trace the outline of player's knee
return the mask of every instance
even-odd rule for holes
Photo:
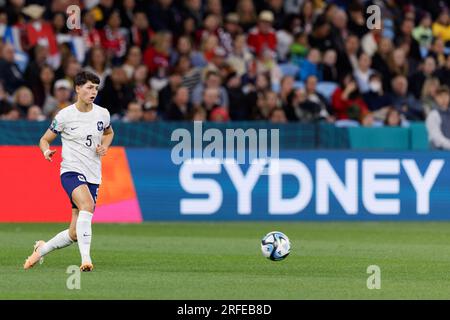
[[[94,204],[93,201],[85,201],[80,204],[79,210],[82,211],[87,211],[91,213],[93,213],[94,208]]]

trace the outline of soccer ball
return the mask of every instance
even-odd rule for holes
[[[273,261],[280,261],[284,259],[289,255],[290,251],[290,243],[289,239],[286,235],[281,232],[277,231],[273,231],[264,236],[261,241],[261,249],[264,256],[265,257]]]

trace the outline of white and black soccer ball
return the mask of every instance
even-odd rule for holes
[[[264,256],[269,259],[275,261],[280,261],[286,258],[290,253],[290,249],[291,247],[289,238],[281,232],[277,231],[273,231],[264,236],[261,241],[261,249]]]

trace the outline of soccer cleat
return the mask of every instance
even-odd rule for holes
[[[94,268],[93,264],[91,263],[82,263],[81,267],[80,265],[80,270],[84,272],[89,272],[93,270]]]
[[[38,251],[38,250],[41,246],[45,244],[46,243],[42,240],[40,240],[35,243],[32,255],[29,256],[26,260],[23,267],[27,270],[28,269],[32,268],[37,262],[43,263],[44,257],[41,257],[41,256]]]

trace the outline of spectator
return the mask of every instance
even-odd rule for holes
[[[114,7],[114,1],[112,0],[100,0],[98,5],[93,8],[92,10],[96,23],[95,28],[100,29],[104,28],[107,22],[108,17],[110,16],[115,8]]]
[[[1,117],[1,120],[11,121],[15,121],[20,120],[21,116],[20,110],[16,107],[12,107],[6,111]]]
[[[191,64],[195,67],[202,67],[206,66],[207,62],[204,57],[201,53],[193,49],[191,39],[187,36],[180,36],[177,41],[175,50],[171,52],[170,61],[170,65],[175,65],[181,56],[188,56],[191,61]]]
[[[248,44],[251,51],[257,56],[261,56],[268,50],[276,52],[277,41],[275,32],[272,26],[274,19],[273,13],[270,11],[262,11],[259,15],[258,22],[257,26],[251,30],[250,30],[248,38]]]
[[[209,120],[211,116],[211,112],[216,108],[223,107],[220,105],[219,92],[218,88],[214,87],[208,87],[210,88],[206,88],[203,92],[202,99],[200,106],[207,112],[207,117]]]
[[[397,48],[392,51],[392,52],[389,58],[388,63],[389,68],[390,72],[390,77],[392,78],[398,75],[405,76],[406,78],[409,74],[409,66],[408,62],[406,58],[406,54],[403,48]]]
[[[140,122],[143,118],[143,109],[142,104],[136,101],[130,101],[132,102],[128,103],[125,115],[121,120],[126,123],[131,123]]]
[[[236,37],[234,41],[233,50],[227,59],[227,63],[242,77],[246,72],[248,63],[252,61],[253,57],[247,47],[246,42],[246,35],[242,34]]]
[[[316,14],[315,14],[313,1],[309,0],[305,0],[301,8],[300,12],[300,16],[302,23],[302,28],[305,33],[310,34],[313,30],[313,24],[316,18]]]
[[[214,71],[210,71],[206,74],[204,83],[198,84],[194,89],[192,93],[191,102],[195,105],[199,105],[201,104],[204,91],[209,88],[215,88],[219,90],[219,102],[218,102],[221,106],[228,107],[229,103],[228,95],[225,89],[222,85],[222,81],[220,75]]]
[[[31,19],[26,23],[25,28],[26,42],[24,47],[28,50],[32,49],[40,43],[45,43],[48,47],[49,55],[53,60],[48,62],[54,67],[57,67],[59,64],[58,47],[55,35],[51,24],[43,19],[42,16],[45,10],[45,7],[35,4],[30,4],[21,11]]]
[[[290,48],[291,61],[296,64],[300,64],[300,61],[307,56],[309,49],[308,37],[306,33],[301,31],[300,31],[294,35],[293,43]]]
[[[361,126],[364,127],[374,127],[376,124],[373,114],[369,111],[369,112],[364,113],[361,118]]]
[[[43,121],[47,118],[43,115],[41,108],[37,105],[32,105],[32,106],[28,108],[27,115],[26,119],[29,121]]]
[[[360,46],[359,42],[359,38],[355,35],[350,34],[347,38],[345,42],[345,52],[338,52],[337,69],[338,69],[339,79],[343,78],[348,72],[353,72],[357,68],[358,62],[358,54],[360,50],[359,47]]]
[[[168,81],[168,82],[165,87],[158,92],[158,110],[160,114],[166,114],[170,105],[172,101],[172,98],[175,93],[182,83],[182,78],[180,74],[175,73],[171,75],[170,74]]]
[[[34,103],[34,97],[32,92],[28,87],[22,86],[15,91],[14,96],[14,105],[20,112],[21,116],[26,116],[29,107],[31,107]]]
[[[120,13],[118,10],[114,10],[110,15],[107,20],[107,24],[104,28],[101,34],[101,38],[102,46],[105,49],[107,57],[111,60],[112,65],[118,65],[122,63],[126,53],[126,48],[127,40],[125,32],[121,27],[121,22]]]
[[[122,117],[123,113],[126,109],[128,103],[134,99],[133,94],[133,90],[131,86],[127,82],[127,77],[125,71],[120,67],[113,67],[111,74],[105,80],[105,84],[103,88],[99,93],[99,102],[103,107],[108,109],[111,115],[112,119],[118,119]]]
[[[286,19],[286,15],[283,4],[283,0],[267,0],[265,4],[264,9],[269,11],[273,13],[274,17],[274,21],[273,26],[276,30],[281,29]]]
[[[399,46],[403,43],[407,43],[410,48],[408,58],[409,58],[417,62],[421,60],[422,56],[421,57],[420,46],[418,42],[412,35],[414,29],[415,23],[413,19],[406,18],[402,21],[399,32],[396,37],[395,40],[396,45]]]
[[[224,28],[224,32],[229,36],[227,36],[231,41],[229,44],[224,46],[227,51],[228,55],[231,51],[233,47],[233,40],[239,35],[243,34],[243,31],[240,25],[239,16],[236,12],[231,12],[226,15],[225,19]]]
[[[69,81],[72,85],[76,74],[78,74],[81,70],[81,65],[73,55],[70,55],[63,63],[59,69],[55,72],[55,78],[58,79],[65,79]]]
[[[363,52],[361,52],[358,59],[358,65],[354,72],[354,76],[356,80],[359,90],[363,94],[369,91],[369,80],[370,76],[375,72],[370,68],[372,62],[370,57],[367,53]]]
[[[320,119],[327,119],[330,121],[332,121],[329,110],[328,104],[326,99],[321,93],[317,92],[317,88],[318,78],[312,75],[307,78],[305,83],[306,101],[308,103],[318,105],[313,108],[318,111]]]
[[[384,122],[383,121],[384,126],[389,127],[407,127],[409,124],[400,113],[398,110],[390,106],[387,110]]]
[[[41,69],[39,77],[40,81],[36,81],[36,84],[32,87],[32,91],[35,99],[35,103],[39,106],[44,106],[47,99],[52,98],[52,93],[53,85],[55,77],[53,69],[48,65],[44,65]]]
[[[180,10],[175,6],[173,4],[173,0],[158,0],[150,2],[150,3],[146,11],[149,13],[149,19],[152,29],[158,32],[169,30],[173,31],[177,34],[181,34],[181,22],[182,18]]]
[[[436,71],[436,75],[439,79],[441,83],[442,84],[447,86],[450,87],[450,54],[449,54],[446,59],[446,60],[445,64]]]
[[[382,29],[375,28],[366,33],[365,35],[361,40],[361,47],[363,51],[371,57],[377,52],[378,48],[382,35]]]
[[[9,112],[11,110],[11,106],[9,102],[7,100],[7,93],[6,93],[2,82],[0,80],[0,117],[5,114]]]
[[[194,42],[198,45],[203,42],[204,39],[211,35],[215,35],[218,39],[219,40],[219,44],[222,46],[220,34],[222,33],[222,29],[219,33],[220,25],[220,18],[217,16],[213,14],[207,14],[203,22],[203,28],[197,31],[196,36],[196,42]]]
[[[166,116],[166,120],[173,121],[178,121],[187,120],[190,112],[192,108],[189,102],[189,90],[185,87],[179,87],[175,92],[173,97],[172,102],[169,107]]]
[[[229,114],[232,120],[236,120],[241,121],[246,120],[250,120],[251,108],[247,98],[242,89],[242,85],[241,78],[237,73],[232,73],[228,78],[226,82],[226,88],[229,99]]]
[[[154,105],[148,102],[144,104],[144,107],[142,119],[143,122],[155,122],[159,120],[158,112],[158,108],[156,104]]]
[[[229,121],[229,117],[228,113],[226,109],[222,107],[215,107],[211,112],[209,118],[210,121],[215,122],[225,122]]]
[[[192,30],[194,31],[200,27],[203,20],[203,16],[204,12],[202,8],[202,1],[200,0],[185,0],[184,5],[182,9],[182,15],[184,18],[184,22],[189,21],[191,21],[188,23],[192,24]],[[186,31],[186,27],[183,27],[183,30]]]
[[[32,59],[28,64],[25,70],[24,77],[26,84],[30,86],[30,87],[34,87],[39,84],[41,69],[44,65],[48,65],[47,61],[48,57],[48,47],[40,45],[36,45],[33,50],[34,56],[31,57]],[[53,73],[53,67],[52,70]]]
[[[14,47],[10,44],[4,44],[2,51],[2,55],[0,59],[0,80],[4,83],[4,87],[8,94],[13,94],[20,86],[24,85],[24,79],[22,74],[14,60]]]
[[[423,86],[421,96],[421,102],[424,110],[425,116],[427,116],[431,110],[436,109],[437,107],[435,99],[437,91],[440,86],[440,80],[434,77],[430,78],[426,79]]]
[[[151,75],[157,74],[157,72],[160,69],[166,70],[169,66],[169,61],[172,38],[171,32],[159,32],[155,34],[152,40],[152,45],[145,50],[143,60],[145,64],[146,64]]]
[[[431,27],[432,23],[432,19],[430,14],[429,13],[425,13],[421,18],[418,26],[413,29],[412,35],[417,42],[419,43],[420,47],[424,48],[429,49],[432,43],[433,35]]]
[[[211,54],[212,53],[211,57],[208,62],[209,62],[205,68],[204,69],[204,74],[205,74],[209,71],[215,71],[220,72],[220,70],[224,65],[225,64],[226,52],[222,47],[217,46],[212,50]]]
[[[179,74],[182,78],[182,85],[188,87],[190,94],[196,86],[201,82],[202,74],[202,68],[192,67],[191,59],[186,55],[181,55],[175,65],[175,73]]]
[[[237,6],[237,10],[236,10],[239,16],[239,21],[241,26],[246,33],[257,23],[256,9],[252,0],[239,0]]]
[[[193,110],[192,115],[191,117],[192,121],[205,121],[207,120],[207,116],[206,112],[203,108],[199,107],[194,107]]]
[[[332,96],[332,106],[337,119],[339,120],[346,119],[354,120],[359,122],[364,114],[368,113],[368,108],[363,99],[362,98],[355,79],[350,73],[343,78],[339,87],[335,91]]]
[[[433,36],[441,39],[445,42],[443,43],[450,41],[450,20],[448,10],[443,10],[439,15],[437,21],[433,23],[432,28]]]
[[[431,145],[433,149],[439,149],[450,150],[450,110],[449,112],[450,93],[448,87],[444,86],[437,91],[436,100],[438,108],[431,111],[428,115],[426,119],[426,126],[428,133],[428,138]]]
[[[72,83],[65,79],[60,79],[55,82],[53,92],[53,96],[48,96],[43,106],[43,113],[49,118],[53,118],[57,112],[66,107],[70,105],[72,100],[71,99],[73,92],[73,88]]]
[[[141,64],[142,65],[138,65],[134,72],[133,77],[133,90],[135,98],[137,102],[143,104],[145,101],[147,95],[150,90],[150,88],[147,82],[148,78],[148,71],[146,66]]]
[[[300,122],[309,123],[318,121],[323,119],[320,113],[320,106],[317,104],[307,100],[307,96],[306,92],[304,88],[300,88],[291,92],[291,93],[288,97],[287,104],[283,107],[287,120],[293,122]]]
[[[322,81],[333,82],[338,82],[338,70],[336,66],[337,58],[337,54],[335,50],[333,49],[328,49],[324,54],[321,67],[322,71]]]
[[[284,111],[283,108],[279,107],[277,107],[270,112],[269,116],[269,120],[271,123],[282,124],[287,123],[287,119]]]
[[[137,67],[141,64],[142,60],[142,53],[139,47],[137,46],[133,46],[128,49],[128,50],[124,64],[122,66],[126,73],[127,77],[129,80],[133,78],[134,71],[135,71]]]
[[[322,15],[317,17],[315,21],[313,26],[313,30],[310,34],[308,40],[310,46],[317,48],[322,52],[326,51],[325,50],[333,48],[333,41],[332,36],[330,30],[330,24],[326,21],[325,16]]]
[[[366,20],[364,17],[364,9],[362,5],[358,2],[352,2],[348,7],[349,14],[349,18],[348,27],[349,31],[354,34],[361,40],[368,31],[366,24]]]
[[[424,111],[419,101],[417,101],[413,95],[408,92],[408,83],[407,78],[401,75],[397,75],[392,81],[392,88],[393,90],[391,100],[394,107],[409,120],[414,121],[420,121],[424,119]]]
[[[300,65],[299,78],[301,81],[305,81],[309,76],[315,76],[319,79],[322,79],[322,74],[320,69],[319,69],[321,61],[321,52],[316,48],[312,48],[309,52],[307,57]]]
[[[276,56],[274,52],[268,50],[261,56],[257,58],[256,63],[256,68],[257,74],[267,74],[270,79],[270,85],[278,84],[281,80],[282,76],[282,73],[276,61]]]
[[[282,78],[280,82],[280,90],[279,95],[282,105],[284,106],[287,104],[289,95],[293,92],[294,88],[294,84],[295,82],[293,77],[287,75]]]
[[[383,75],[383,88],[386,90],[390,90],[390,78],[391,70],[390,72],[389,62],[391,54],[393,50],[393,46],[392,41],[388,38],[383,37],[380,41],[378,48],[372,58],[372,68],[378,72],[379,74]]]
[[[264,114],[268,120],[270,114],[274,109],[282,107],[281,106],[281,102],[278,96],[275,92],[271,91],[267,91],[265,94],[265,105],[266,111],[265,109]]]
[[[183,19],[183,31],[181,35],[182,36],[189,38],[190,42],[193,43],[195,42],[196,36],[196,31],[195,22],[193,18],[191,17],[186,17],[184,21]]]
[[[82,35],[84,45],[86,50],[90,50],[95,47],[100,47],[102,43],[101,34],[99,30],[95,28],[96,20],[94,14],[94,10],[86,10],[83,15],[83,21],[81,33]]]
[[[53,32],[55,33],[56,37],[57,43],[59,43],[63,42],[62,38],[63,38],[67,35],[69,30],[68,29],[66,25],[66,17],[64,13],[62,12],[55,12],[53,16],[52,22]]]
[[[442,67],[445,63],[447,55],[446,56],[445,49],[445,45],[444,41],[440,38],[434,38],[432,44],[432,45],[428,53],[429,55],[434,57],[436,60],[439,67]]]
[[[251,119],[259,121],[268,119],[268,115],[267,98],[266,96],[268,91],[256,91],[255,94],[256,102],[251,106],[253,107]]]
[[[141,49],[143,53],[150,43],[152,38],[154,35],[154,31],[150,28],[148,20],[145,11],[136,11],[133,15],[133,20],[130,32],[130,44],[137,46]]]
[[[88,54],[88,59],[87,65],[85,68],[86,71],[92,72],[97,75],[100,79],[99,90],[100,90],[104,87],[106,77],[111,74],[111,69],[108,64],[108,62],[105,51],[102,47],[93,47]]]
[[[124,0],[119,6],[121,19],[122,23],[122,26],[127,29],[130,29],[133,23],[135,17],[133,13],[137,9],[135,0]]]
[[[428,56],[424,61],[422,67],[409,78],[409,90],[418,100],[421,96],[422,88],[425,81],[429,78],[433,77],[436,69],[436,63],[434,57]]]
[[[377,73],[373,73],[369,79],[369,90],[363,94],[363,98],[367,105],[369,110],[373,115],[375,120],[381,120],[385,119],[386,115],[387,109],[390,105],[391,101],[389,95],[385,94],[382,83],[382,79],[381,75]]]
[[[330,19],[326,18],[331,24],[331,37],[334,49],[342,53],[345,49],[345,39],[349,36],[349,32],[347,28],[348,19],[347,15],[345,11],[341,9],[335,9],[333,10],[329,10],[330,13],[334,11],[330,17]]]

